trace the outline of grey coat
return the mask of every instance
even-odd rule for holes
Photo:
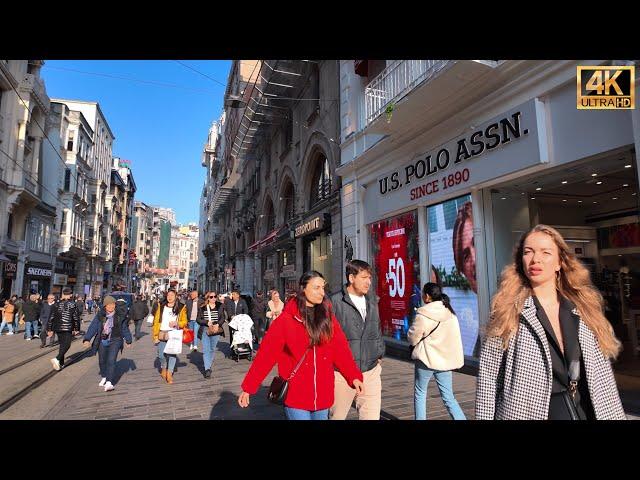
[[[346,336],[355,361],[362,372],[369,371],[377,365],[377,360],[383,357],[385,352],[385,345],[381,334],[378,304],[373,295],[366,295],[366,317],[364,322],[360,313],[349,297],[345,286],[342,290],[331,297],[334,313]]]
[[[548,341],[543,327],[537,317],[537,312],[532,296],[525,300],[521,314],[517,333],[510,339],[507,350],[503,350],[501,337],[488,337],[482,346],[476,394],[475,415],[477,420],[547,420],[553,380],[551,356]],[[594,334],[580,319],[578,335],[584,363],[587,385],[597,420],[622,420],[626,419],[611,366],[600,349]],[[578,312],[575,308],[572,313],[578,317]]]

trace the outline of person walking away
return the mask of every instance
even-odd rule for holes
[[[13,324],[15,333],[19,333],[19,329],[21,321],[23,321],[23,305],[24,303],[22,297],[18,297],[16,294],[12,298],[15,308],[14,313],[14,319]],[[26,333],[23,337],[26,338]]]
[[[200,325],[199,334],[201,337],[201,345],[203,356],[203,371],[204,378],[210,378],[212,373],[212,367],[216,349],[220,336],[224,336],[223,325],[225,321],[223,310],[223,304],[217,300],[217,294],[214,292],[209,292],[206,299],[206,304],[202,306],[197,320]]]
[[[368,263],[361,260],[352,260],[347,263],[345,272],[347,282],[341,291],[333,295],[331,299],[335,315],[346,337],[355,361],[363,375],[363,381],[366,394],[355,396],[355,392],[348,384],[339,372],[335,372],[335,400],[330,412],[330,420],[345,420],[355,397],[359,420],[380,420],[382,386],[381,381],[382,361],[385,351],[385,345],[382,337],[377,300],[375,296],[368,294],[372,281],[372,268]]]
[[[31,294],[28,301],[23,304],[23,312],[25,316],[25,333],[27,341],[31,341],[33,337],[38,338],[38,322],[42,306],[37,302],[38,294]]]
[[[334,402],[334,368],[339,371],[358,395],[364,395],[363,377],[354,360],[346,338],[332,310],[330,302],[324,291],[325,283],[324,277],[318,271],[308,271],[300,277],[297,296],[288,302],[283,312],[271,325],[254,360],[241,385],[242,391],[237,401],[242,408],[249,407],[250,395],[257,393],[264,379],[277,362],[280,377],[289,379],[289,387],[284,402],[285,415],[288,420],[327,420],[329,411]]]
[[[169,290],[166,295],[166,301],[160,304],[155,313],[153,327],[153,341],[158,349],[158,354],[161,364],[161,377],[169,384],[173,384],[173,373],[177,360],[177,355],[164,353],[168,338],[168,332],[172,330],[185,328],[188,322],[185,305],[178,302],[176,290]]]
[[[281,301],[279,292],[275,289],[270,292],[271,296],[270,300],[268,302],[267,306],[265,332],[268,330],[270,326],[277,317],[282,313],[284,306],[284,302]]]
[[[240,292],[237,288],[232,291],[231,298],[225,303],[226,321],[230,322],[235,315],[244,314],[250,314],[246,303],[244,299],[240,298]],[[233,342],[233,329],[229,327],[230,337],[229,341],[231,346]]]
[[[475,407],[476,420],[504,419],[529,420],[626,420],[611,364],[622,349],[611,325],[604,315],[601,295],[591,282],[590,272],[575,255],[557,230],[541,223],[522,236],[514,252],[513,263],[503,269],[500,286],[491,303],[491,313],[486,336],[481,348]]]
[[[134,321],[135,327],[135,341],[139,340],[141,336],[141,327],[145,318],[149,315],[149,308],[147,304],[143,299],[141,295],[138,295],[132,307],[132,316]]]
[[[115,367],[118,353],[123,351],[123,340],[129,349],[132,343],[132,337],[128,327],[128,322],[126,312],[126,304],[117,304],[115,298],[111,296],[106,296],[103,302],[103,309],[99,310],[89,326],[83,340],[83,345],[88,348],[92,347],[94,352],[98,352],[99,359],[100,381],[98,387],[104,387],[105,392],[115,389],[114,382]]]
[[[255,332],[257,343],[259,345],[263,338],[265,333],[266,321],[266,315],[267,303],[262,291],[256,292],[256,297],[252,303],[251,311],[252,309],[251,317],[254,322]]]
[[[55,303],[55,296],[52,294],[48,294],[46,301],[42,305],[39,316],[42,330],[40,336],[41,344],[40,348],[45,348],[48,339],[47,333],[49,326],[50,321],[53,311],[53,307]],[[52,336],[49,342],[49,346],[53,346],[54,340]]]
[[[197,350],[197,346],[199,325],[198,319],[199,311],[200,304],[197,290],[194,290],[189,293],[189,297],[186,301],[187,315],[188,320],[189,318],[189,328],[194,331],[194,340],[189,346],[190,351]]]
[[[441,398],[451,417],[455,420],[465,420],[466,418],[454,396],[451,371],[462,367],[464,363],[463,347],[459,323],[448,297],[436,283],[425,283],[422,293],[424,305],[417,310],[415,319],[407,334],[408,342],[413,346],[412,357],[414,361],[414,415],[416,420],[426,420],[427,396],[427,387],[431,378],[435,377]]]
[[[7,335],[14,335],[15,306],[11,298],[4,301],[4,305],[2,309],[2,322],[0,326],[0,335],[6,325],[8,330]]]
[[[77,305],[71,299],[72,290],[66,286],[62,291],[62,296],[60,301],[53,306],[53,312],[47,333],[47,337],[52,337],[54,333],[57,334],[59,341],[59,355],[51,360],[54,369],[59,370],[64,367],[64,356],[71,346],[72,336],[77,335],[80,329],[80,317]]]

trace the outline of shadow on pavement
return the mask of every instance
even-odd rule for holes
[[[114,384],[117,384],[122,376],[126,373],[130,371],[135,371],[137,367],[134,361],[126,358],[122,358],[116,362],[114,374]]]
[[[268,387],[263,385],[255,395],[250,396],[250,404],[248,408],[241,408],[238,403],[238,395],[228,391],[223,391],[218,400],[213,406],[209,418],[211,420],[285,420],[284,410],[283,407],[272,404],[266,398]]]

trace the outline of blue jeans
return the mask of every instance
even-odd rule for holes
[[[167,341],[160,341],[158,344],[158,356],[161,362],[161,367],[166,363],[166,367],[169,372],[173,373],[175,366],[177,362],[177,355],[173,354],[164,354],[165,346],[166,348]]]
[[[26,338],[32,338],[32,336],[34,336],[38,335],[38,320],[34,321],[29,322],[29,321],[25,322],[25,334]],[[33,335],[31,331],[31,330],[33,329]]]
[[[198,342],[198,337],[197,339],[198,331],[198,330],[200,326],[196,321],[189,321],[189,325],[188,323],[189,329],[190,329],[194,331],[194,339],[191,345],[193,346],[193,345],[197,346]]]
[[[144,319],[136,319],[134,320],[135,328],[135,338],[136,340],[140,338],[141,332],[141,328],[142,324],[144,321]]]
[[[0,327],[0,335],[6,326],[8,330],[8,332],[12,332],[12,334],[14,330],[13,327],[13,323],[7,323],[5,319],[3,319],[1,324]]]
[[[123,338],[115,338],[117,339],[112,339],[109,346],[105,347],[100,340],[98,349],[99,361],[100,376],[104,378],[109,382],[113,383],[116,360],[119,352],[123,345]]]
[[[203,355],[204,363],[204,370],[210,370],[214,359],[216,348],[220,335],[215,335],[211,336],[207,335],[206,331],[203,331],[201,342],[201,346]]]
[[[288,407],[285,406],[284,409],[287,420],[328,420],[329,413],[329,409],[320,410],[314,411],[310,411]]]
[[[415,420],[426,420],[426,412],[427,386],[432,376],[435,376],[436,382],[442,399],[449,413],[454,420],[467,420],[454,396],[452,384],[452,371],[439,371],[430,369],[419,360],[415,362],[414,406]]]

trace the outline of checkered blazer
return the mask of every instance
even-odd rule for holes
[[[517,333],[510,339],[507,350],[503,350],[501,337],[488,337],[482,345],[476,394],[475,417],[479,420],[547,420],[552,386],[552,365],[548,341],[543,327],[537,317],[537,312],[533,299],[530,295],[524,303]],[[626,419],[610,363],[604,356],[592,331],[580,319],[579,326],[579,341],[583,357],[587,383],[596,418],[600,420],[622,420]],[[579,316],[575,308],[572,313]]]

